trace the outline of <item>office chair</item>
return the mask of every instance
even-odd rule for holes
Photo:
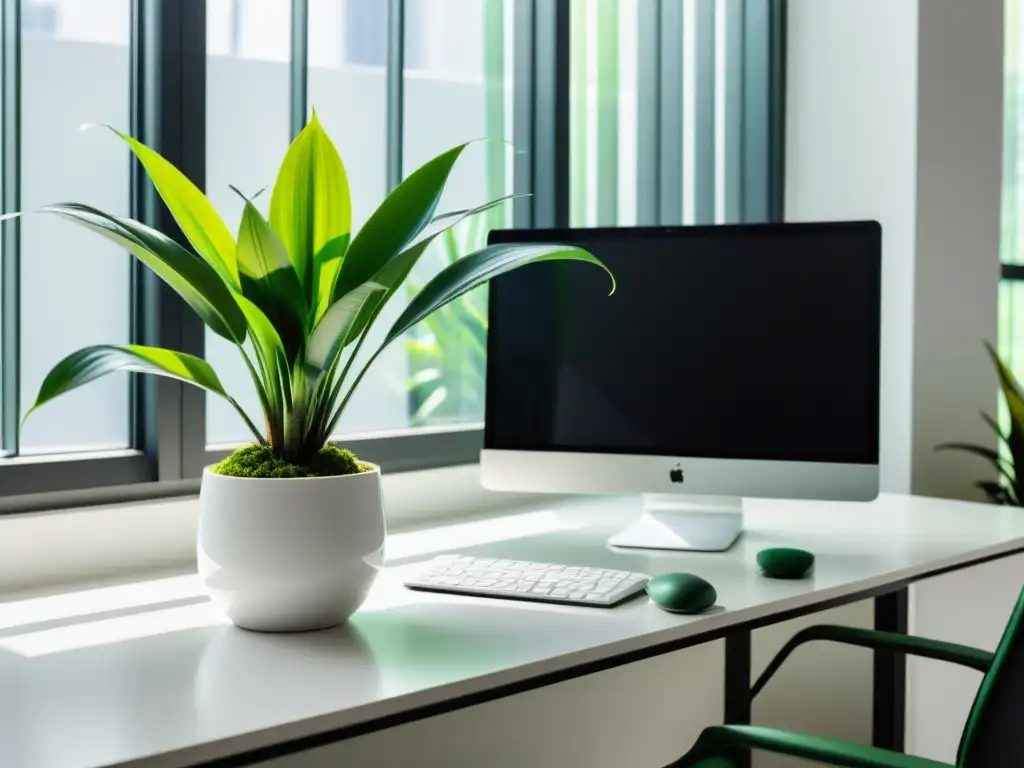
[[[879,650],[898,652],[959,664],[981,671],[984,676],[970,712],[958,749],[955,768],[1021,768],[1024,764],[1024,628],[1024,595],[1022,591],[995,652],[991,653],[964,646],[893,633],[828,625],[811,627],[798,633],[783,648],[751,688],[751,702],[791,653],[803,643],[819,639]],[[670,768],[736,768],[749,751],[766,751],[792,756],[820,764],[850,768],[954,768],[948,764],[865,745],[767,727],[725,725],[706,728],[689,753],[673,764]]]

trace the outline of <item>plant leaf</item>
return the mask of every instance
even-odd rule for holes
[[[1007,436],[1003,434],[1003,432],[994,418],[983,410],[980,415],[982,419],[995,433],[1001,440],[1006,441],[1008,440]]]
[[[279,334],[287,360],[293,361],[304,343],[307,308],[301,285],[282,242],[256,208],[247,200],[244,209],[239,231],[237,254],[243,294],[262,310]]]
[[[935,446],[935,451],[952,450],[963,451],[977,455],[988,460],[998,467],[1002,460],[997,451],[983,446],[965,443],[953,442],[955,443],[945,443]]]
[[[442,376],[442,372],[437,368],[425,368],[410,376],[407,382],[407,388],[412,389],[439,380]]]
[[[354,322],[344,345],[350,344],[362,334],[376,318],[384,307],[405,281],[413,268],[435,239],[443,235],[448,236],[458,223],[504,201],[505,197],[459,213],[459,217],[444,228],[416,241],[413,245],[407,248],[386,262],[382,268],[373,276],[373,281],[384,286],[386,291],[379,297],[379,301],[365,303],[359,315]],[[452,263],[458,259],[453,257]]]
[[[319,370],[325,370],[329,368],[348,339],[353,325],[366,304],[384,292],[384,286],[374,281],[368,281],[349,292],[334,302],[321,319],[310,335],[306,347],[306,363]]]
[[[381,345],[381,349],[438,309],[454,299],[500,275],[527,264],[553,260],[572,260],[588,262],[599,266],[607,272],[612,282],[611,294],[615,289],[614,276],[600,260],[585,250],[565,245],[528,245],[503,244],[488,246],[460,259],[437,274],[412,301],[395,322]]]
[[[1011,490],[995,481],[978,481],[974,485],[983,491],[991,502],[998,504],[1018,506],[1017,501]]]
[[[291,144],[280,169],[272,194],[270,208],[270,224],[281,238],[311,306],[316,307],[319,290],[315,256],[331,240],[351,232],[351,200],[348,179],[341,158],[314,111],[311,119]]]
[[[440,386],[435,389],[427,396],[411,418],[411,423],[416,426],[424,426],[430,417],[446,400],[448,396],[447,387]]]
[[[602,261],[585,250],[565,245],[524,245],[502,244],[486,247],[460,259],[437,274],[412,301],[392,326],[384,340],[363,366],[323,430],[323,434],[331,434],[352,395],[373,362],[389,344],[432,313],[452,300],[501,274],[531,263],[553,260],[572,260],[592,263],[604,269],[611,279],[611,294],[615,289],[615,278]]]
[[[97,345],[81,349],[67,356],[48,373],[41,386],[35,402],[26,414],[25,419],[41,406],[59,396],[113,372],[128,371],[160,375],[198,386],[223,398],[234,406],[262,443],[262,437],[238,405],[225,391],[216,373],[206,361],[194,356],[160,348],[135,345]]]
[[[1010,451],[1014,468],[1024,467],[1024,397],[1019,384],[1011,371],[1001,360],[992,345],[986,342],[985,347],[996,369],[1002,393],[1006,402],[1010,417],[1010,430],[1005,439]]]
[[[997,371],[1001,389],[1005,399],[1013,422],[1024,423],[1024,396],[1016,379],[1010,370],[1001,360],[992,345],[986,342],[985,346]]]
[[[93,231],[129,251],[161,278],[189,304],[212,331],[234,343],[241,343],[245,339],[247,328],[245,317],[235,301],[235,297],[212,266],[160,232],[134,220],[115,217],[85,205],[67,203],[46,206],[38,210],[42,212],[55,214]],[[8,218],[19,214],[9,214],[3,218]]]
[[[470,209],[462,209],[448,212],[435,216],[428,222],[430,225],[456,219],[461,220],[468,216],[483,212],[507,202],[517,199],[532,196],[532,193],[513,193],[496,198],[481,206]]]
[[[312,305],[315,311],[313,325],[319,320],[330,305],[340,267],[350,241],[350,234],[346,233],[330,240],[317,251],[314,257],[314,272],[317,289],[317,294]]]
[[[262,364],[265,375],[264,388],[276,412],[264,414],[268,420],[274,422],[274,429],[283,428],[282,418],[285,405],[288,401],[288,365],[283,342],[270,320],[260,308],[244,296],[238,296],[238,303],[248,322],[251,341]]]
[[[218,273],[229,286],[238,287],[238,276],[234,241],[228,228],[206,196],[170,162],[144,144],[110,126],[104,125],[126,143],[141,163],[184,235],[196,250]]]
[[[973,454],[988,460],[997,470],[1003,476],[1007,478],[1010,482],[1014,482],[1014,475],[1007,466],[1007,461],[999,455],[998,451],[984,446],[965,443],[954,442],[937,445],[934,450],[938,451],[945,450],[953,450],[965,452]]]
[[[385,199],[354,238],[343,261],[333,294],[335,300],[372,278],[387,262],[406,248],[429,223],[434,215],[442,193],[455,163],[469,143],[464,143],[445,152],[426,163],[403,180]]]

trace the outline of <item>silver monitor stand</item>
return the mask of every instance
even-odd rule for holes
[[[609,539],[609,545],[621,547],[716,552],[727,551],[741,534],[743,526],[742,499],[737,497],[693,496],[666,494],[644,494],[644,511],[641,517]]]

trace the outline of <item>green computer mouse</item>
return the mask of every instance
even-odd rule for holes
[[[770,548],[760,551],[757,555],[757,561],[766,577],[777,579],[799,579],[807,575],[814,563],[816,557],[811,553],[804,550],[792,548]]]
[[[697,614],[714,605],[717,598],[716,590],[709,582],[696,575],[684,573],[672,573],[655,577],[649,581],[646,590],[652,601],[659,607],[669,612],[685,614]]]

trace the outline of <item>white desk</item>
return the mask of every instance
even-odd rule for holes
[[[914,580],[1024,550],[1024,515],[1014,509],[886,495],[872,505],[756,501],[748,505],[745,535],[729,554],[609,551],[604,539],[639,511],[623,501],[588,502],[432,532],[395,535],[390,555],[404,558],[383,572],[368,602],[349,629],[290,636],[252,634],[227,626],[198,593],[196,581],[189,576],[0,604],[0,764],[14,768],[174,767],[244,765],[649,657],[764,624],[900,589]],[[401,568],[444,547],[489,556],[594,565],[649,572],[687,571],[701,574],[717,587],[720,606],[699,617],[671,616],[641,598],[609,610],[413,593],[400,587]],[[753,565],[755,552],[768,545],[798,545],[818,554],[813,578],[794,582],[764,580]]]

